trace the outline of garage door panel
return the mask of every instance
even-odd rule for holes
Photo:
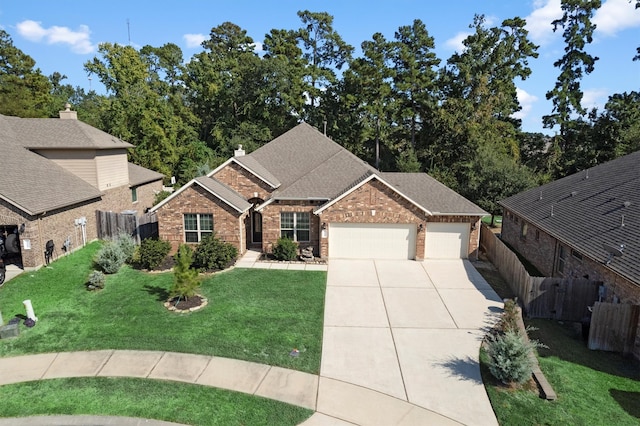
[[[429,259],[439,259],[468,258],[469,229],[469,223],[427,223],[426,246],[425,258]]]
[[[383,259],[415,259],[416,235],[416,226],[412,224],[376,224],[330,223],[329,228],[329,257],[338,258]]]

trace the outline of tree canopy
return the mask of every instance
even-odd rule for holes
[[[560,73],[546,95],[554,107],[544,118],[546,128],[560,130],[557,136],[524,133],[516,114],[521,110],[516,86],[531,75],[530,62],[538,58],[538,48],[529,38],[524,18],[514,17],[492,26],[482,14],[474,17],[462,50],[446,58],[437,58],[435,40],[419,18],[400,27],[392,34],[375,33],[362,43],[359,56],[334,27],[333,16],[325,12],[299,11],[299,28],[270,30],[260,43],[231,21],[213,27],[200,49],[189,59],[174,43],[139,48],[111,43],[101,44],[95,57],[85,63],[85,70],[104,84],[106,94],[67,85],[63,74],[42,75],[32,58],[15,47],[8,33],[0,29],[0,113],[24,117],[54,117],[67,101],[75,107],[81,120],[134,144],[129,160],[185,182],[218,166],[240,143],[250,152],[305,120],[381,171],[427,172],[494,214],[498,211],[497,201],[525,188],[640,149],[640,97],[636,91],[612,95],[602,111],[587,111],[582,105],[581,79],[594,70],[597,59],[586,51],[596,29],[591,19],[601,2],[597,0],[562,0],[563,17],[550,23],[563,34],[565,50],[555,64]]]

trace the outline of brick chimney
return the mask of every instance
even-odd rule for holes
[[[59,111],[59,115],[60,119],[68,119],[77,120],[77,112],[75,111],[71,111],[70,109],[71,105],[67,102],[65,105],[65,110],[63,111]]]
[[[234,152],[234,157],[240,157],[245,155],[245,151],[243,149],[241,144],[239,144],[237,149]]]

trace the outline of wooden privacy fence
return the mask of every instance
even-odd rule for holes
[[[130,213],[119,213],[107,211],[98,211],[96,213],[97,231],[99,239],[107,239],[116,237],[122,233],[126,233],[134,238],[138,244],[144,239],[158,236],[158,228],[157,219],[155,213],[148,213],[138,217],[134,212]]]
[[[483,224],[481,234],[481,245],[487,255],[518,298],[527,316],[531,318],[543,318],[570,321],[582,321],[589,316],[588,307],[598,300],[598,288],[601,283],[584,279],[566,278],[532,277],[520,261],[517,255]]]
[[[635,342],[640,311],[640,305],[606,303],[596,302],[593,308],[592,319],[589,334],[589,340],[588,345],[589,349],[596,349],[600,350],[621,352],[624,354],[629,354],[633,352]]]
[[[522,305],[527,316],[531,318],[542,318],[581,322],[590,322],[588,348],[627,353],[632,353],[640,324],[640,305],[603,303],[598,302],[600,282],[583,279],[565,278],[531,277],[514,252],[483,224],[481,231],[481,247],[506,281]],[[588,307],[593,307],[591,313]]]

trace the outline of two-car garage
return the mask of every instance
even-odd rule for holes
[[[468,258],[470,223],[432,223],[426,222],[426,229],[420,229],[414,224],[353,223],[329,223],[329,258],[365,259],[416,259],[417,238],[422,238],[422,233],[426,231],[425,240],[425,258],[439,259]]]

